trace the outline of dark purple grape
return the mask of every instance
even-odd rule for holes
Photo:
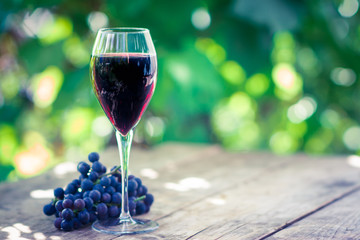
[[[92,181],[88,179],[84,179],[82,183],[81,182],[81,187],[84,191],[88,190],[92,190],[92,189],[94,185]]]
[[[86,205],[84,200],[82,199],[76,199],[74,203],[74,209],[78,210],[79,211],[83,210],[85,208],[85,204]]]
[[[92,170],[98,172],[98,173],[102,173],[103,167],[103,165],[98,161],[97,161],[93,163],[92,166]]]
[[[79,219],[77,217],[73,219],[73,228],[75,229],[77,229],[81,228],[82,225]]]
[[[89,177],[86,175],[80,175],[79,178],[80,183],[81,182],[85,179]]]
[[[105,165],[102,165],[102,172],[103,174],[106,173],[107,169]]]
[[[142,185],[142,195],[140,196],[146,195],[148,191],[147,187],[144,185]]]
[[[145,213],[149,212],[150,208],[150,207],[145,204],[146,210],[145,208]]]
[[[89,175],[88,176],[89,179],[93,182],[94,182],[98,179],[99,175],[96,171],[91,171]]]
[[[108,194],[112,194],[116,192],[116,189],[114,187],[110,186],[109,186],[105,188],[105,192],[110,193]]]
[[[86,209],[90,210],[93,206],[93,202],[94,203],[92,199],[90,197],[86,197],[82,200],[84,200]]]
[[[108,211],[108,208],[106,204],[104,203],[99,203],[97,206],[96,211],[97,209],[98,216],[103,216],[107,215]]]
[[[109,214],[108,213],[104,215],[98,215],[98,219],[102,221],[103,220],[105,220],[109,218]]]
[[[88,211],[86,210],[84,210],[78,213],[78,217],[81,223],[85,225],[85,224],[89,223],[90,219],[90,215]]]
[[[136,204],[136,214],[139,215],[140,215],[146,212],[146,206],[143,202],[139,201],[137,201]]]
[[[52,203],[48,203],[50,204],[46,204],[43,208],[43,211],[45,215],[50,216],[54,214],[55,214],[56,210],[54,205]]]
[[[63,201],[64,200],[58,200],[55,205],[56,210],[60,212],[64,209],[62,205]]]
[[[98,153],[96,152],[91,152],[88,156],[88,160],[93,163],[99,160],[100,157]]]
[[[66,199],[64,200],[63,200],[62,204],[63,208],[73,208],[73,201],[70,199]]]
[[[82,192],[78,192],[74,194],[75,201],[77,199],[79,199],[83,198],[83,193]]]
[[[101,201],[105,203],[110,203],[111,201],[111,195],[108,193],[104,193],[103,195],[102,193]]]
[[[140,197],[144,195],[145,195],[144,192],[144,186],[140,186],[137,190],[137,196]]]
[[[127,196],[131,197],[133,196],[136,197],[137,195],[137,191],[136,190],[128,193],[129,195]]]
[[[97,190],[92,190],[89,195],[89,196],[95,203],[100,201],[101,197],[101,193]]]
[[[119,184],[115,176],[110,176],[109,178],[111,182],[110,185],[115,188],[117,188],[115,187]]]
[[[136,208],[129,210],[131,216],[135,216],[136,214]]]
[[[118,207],[114,205],[113,205],[109,207],[108,210],[109,217],[117,217],[121,214],[120,213],[119,207]]]
[[[129,175],[128,177],[128,181],[132,180],[136,177],[133,175]]]
[[[77,167],[77,169],[82,175],[86,175],[90,169],[90,165],[85,162],[84,163],[83,161],[79,163]]]
[[[90,218],[89,222],[90,220],[90,224],[91,223],[97,220],[97,217],[95,211],[91,211],[89,212]]]
[[[144,195],[146,196],[144,200],[144,203],[148,206],[150,207],[154,201],[154,199],[153,195],[148,193],[149,194]]]
[[[89,195],[91,191],[85,191],[83,194],[83,198],[88,197],[89,197]]]
[[[142,182],[140,178],[136,177],[134,179],[137,183],[137,189],[138,189],[142,186]]]
[[[129,180],[128,185],[128,192],[132,192],[136,191],[136,190],[138,186],[137,182],[133,179],[134,180]]]
[[[122,185],[123,184],[119,183],[116,188],[116,191],[122,193]]]
[[[73,229],[73,221],[71,220],[62,220],[61,224],[61,228],[65,231],[72,231]]]
[[[115,204],[121,204],[122,197],[121,193],[117,192],[116,192],[112,194],[111,199],[112,199],[111,202]]]
[[[93,190],[97,190],[101,193],[103,194],[105,191],[103,187],[104,186],[99,185],[101,184],[96,184],[93,189]]]
[[[75,201],[75,198],[73,194],[67,194],[66,196],[65,194],[64,200],[69,199],[73,201]]]
[[[136,208],[136,206],[135,197],[129,197],[128,203],[129,205],[129,211],[137,209]]]
[[[68,208],[65,208],[62,212],[62,218],[66,220],[71,220],[73,218],[74,214],[72,210]]]
[[[105,187],[110,186],[111,182],[110,178],[109,178],[105,176],[101,178],[100,183],[101,185]]]
[[[111,187],[115,187],[114,188],[116,192],[119,186],[121,189],[121,184],[119,182],[115,184],[116,185]],[[121,193],[121,190],[120,191]]]
[[[80,187],[81,183],[82,182],[78,179],[74,179],[71,183],[76,187],[78,187],[76,188]]]
[[[59,217],[57,217],[54,221],[54,225],[56,228],[61,229],[61,223],[63,219]]]
[[[71,184],[68,184],[65,190],[65,194],[75,194],[77,192],[77,188],[74,184],[70,183]]]
[[[63,189],[59,187],[59,188],[54,189],[54,196],[57,198],[62,200],[64,197],[64,191]]]

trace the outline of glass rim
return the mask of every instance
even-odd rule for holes
[[[145,33],[150,31],[146,28],[132,27],[114,27],[112,28],[100,28],[98,31],[99,33],[102,32],[122,33],[134,34],[139,33]]]

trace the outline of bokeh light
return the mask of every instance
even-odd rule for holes
[[[57,96],[63,82],[63,75],[62,71],[58,68],[54,66],[50,66],[41,73],[36,75],[32,78],[32,82],[33,100],[36,106],[43,108],[48,106],[54,102]]]
[[[159,117],[151,117],[146,120],[145,127],[146,133],[152,138],[160,138],[163,136],[165,128],[165,124],[163,120]]]
[[[95,33],[101,28],[107,27],[109,22],[109,20],[106,14],[102,12],[98,11],[94,11],[89,14],[87,18],[87,22],[89,26],[90,29]]]
[[[96,118],[95,118],[92,124],[92,129],[95,134],[101,137],[105,137],[111,135],[113,132],[113,128],[106,116],[100,116]]]
[[[341,16],[349,18],[350,17],[354,16],[357,12],[359,8],[359,1],[357,0],[343,0],[341,4],[339,5],[338,10]]]
[[[278,131],[271,136],[269,144],[271,148],[275,153],[282,154],[290,153],[294,152],[297,148],[298,143],[294,137],[292,135],[285,131]]]
[[[302,91],[303,82],[302,79],[295,70],[293,66],[289,64],[284,63],[280,63],[280,64],[275,65],[272,71],[272,77],[277,89],[275,89],[275,95],[284,100],[290,100],[299,95]]]
[[[42,8],[38,8],[31,12],[26,12],[22,25],[22,29],[28,37],[36,37],[44,26],[46,24],[53,24],[54,20],[53,14],[47,9]]]
[[[63,46],[63,50],[66,58],[75,66],[81,68],[79,67],[83,67],[89,63],[89,49],[87,49],[81,41],[79,37],[73,36],[65,41]]]
[[[224,79],[230,83],[236,85],[237,85],[241,84],[246,78],[246,74],[244,70],[237,62],[233,61],[227,61],[223,63],[223,64],[220,68],[220,72]]]
[[[342,86],[349,86],[353,85],[356,80],[356,74],[352,69],[346,68],[334,68],[331,72],[331,80],[336,84]]]
[[[25,175],[34,175],[45,168],[50,161],[50,154],[48,151],[42,144],[36,143],[34,146],[27,150],[20,152],[16,155],[14,160],[17,168],[20,174]]]
[[[191,16],[191,21],[194,27],[199,30],[204,30],[208,28],[210,26],[211,22],[211,18],[209,12],[204,8],[195,9]]]
[[[225,61],[226,57],[226,52],[222,46],[217,43],[212,39],[206,38],[199,38],[196,42],[196,47],[200,52],[204,53],[213,64],[217,65]]]
[[[326,109],[326,110],[322,112],[320,119],[321,124],[325,127],[328,128],[336,128],[337,126],[340,122],[340,118],[341,118],[338,112],[332,109]]]
[[[254,96],[260,96],[264,94],[268,89],[270,85],[270,81],[268,77],[265,75],[261,73],[259,73],[250,77],[246,82],[245,88],[248,93]]]
[[[348,149],[353,150],[355,151],[360,149],[360,127],[358,126],[354,126],[349,128],[344,132],[343,139],[344,143]]]
[[[315,112],[317,108],[317,104],[315,100],[313,98],[309,97],[305,97],[301,99],[297,102],[297,103],[289,107],[288,112],[287,110],[287,115],[290,121],[294,123],[299,123],[307,119],[312,116]]]

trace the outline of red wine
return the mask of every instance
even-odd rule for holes
[[[157,64],[155,55],[136,53],[124,53],[118,54],[111,53],[92,56],[91,60],[92,78],[92,82],[96,96],[108,118],[116,129],[124,136],[138,123],[150,100],[153,94],[156,83],[157,71]]]

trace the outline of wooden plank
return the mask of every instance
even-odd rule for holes
[[[264,239],[272,240],[293,239],[327,239],[360,239],[360,232],[359,228],[360,224],[360,206],[359,208],[360,191],[358,190],[348,195],[337,200],[309,216],[301,220],[269,237]]]
[[[344,158],[311,158],[304,156],[297,156],[287,159],[292,163],[275,169],[255,178],[242,182],[236,180],[237,169],[230,167],[228,171],[228,176],[219,175],[218,179],[235,182],[236,186],[202,200],[159,220],[159,222],[163,228],[151,235],[160,238],[165,235],[171,239],[253,239],[257,238],[297,216],[301,215],[342,193],[351,189],[359,179],[358,170],[346,165]],[[214,205],[211,199],[223,199],[226,204],[218,206]]]
[[[55,230],[52,224],[52,218],[43,217],[40,209],[47,200],[30,198],[29,193],[35,189],[50,189],[68,182],[78,174],[70,173],[62,177],[50,173],[22,182],[0,185],[0,239],[5,239],[8,234],[5,230],[20,227],[15,223],[20,223],[30,227],[31,233],[20,232],[21,237],[33,239],[36,232],[42,233],[49,239],[149,239],[253,239],[267,233],[286,222],[304,213],[339,194],[352,188],[359,178],[357,169],[347,166],[343,157],[333,157],[312,158],[302,155],[280,157],[265,153],[250,153],[246,154],[226,153],[216,146],[203,146],[176,144],[166,144],[150,150],[139,150],[134,148],[131,158],[130,168],[135,175],[139,175],[147,167],[158,174],[157,179],[143,178],[144,182],[155,196],[156,199],[150,213],[141,217],[156,220],[160,223],[160,229],[150,234],[120,237],[96,233],[90,227],[68,233]],[[118,159],[117,149],[113,148],[101,155],[109,167]],[[36,214],[32,213],[36,209]]]
[[[6,230],[10,230],[15,234],[19,234],[23,237],[33,239],[36,232],[40,232],[49,238],[74,239],[87,239],[95,234],[95,238],[108,239],[112,239],[112,236],[95,233],[90,227],[81,230],[68,233],[57,231],[52,224],[54,217],[47,217],[42,214],[42,206],[50,200],[46,198],[40,199],[33,199],[30,195],[33,190],[50,190],[60,186],[64,186],[74,178],[78,177],[78,173],[71,172],[65,175],[56,175],[53,170],[43,175],[18,182],[4,184],[0,185],[0,239],[5,239],[8,234]],[[136,163],[132,164],[135,172],[139,173],[142,167],[153,167],[156,171],[161,172],[161,168],[165,166],[173,166],[172,162],[187,162],[195,161],[199,156],[218,151],[219,147],[200,145],[180,144],[169,143],[150,150],[135,148],[132,151],[132,157]],[[101,161],[109,167],[115,164],[118,158],[118,153],[116,147],[110,149],[101,155]],[[32,230],[27,232],[23,232],[16,228],[19,224],[26,226]],[[151,191],[152,187],[151,182],[147,185]],[[75,170],[77,164],[74,164],[73,169],[69,170]]]
[[[180,158],[178,151],[173,155],[166,151],[167,147],[160,147],[161,152],[156,149],[152,151],[141,151],[136,158],[138,163],[143,162],[147,163],[149,158],[154,160],[152,165],[155,170],[159,172],[159,178],[151,180],[144,180],[154,194],[157,199],[150,214],[147,214],[146,218],[160,218],[180,209],[195,202],[211,193],[214,189],[195,189],[196,195],[193,194],[194,190],[186,192],[169,191],[164,188],[164,182],[169,181],[175,182],[182,178],[194,176],[202,177],[206,177],[210,182],[219,180],[215,177],[220,168],[222,173],[226,173],[228,166],[232,166],[229,163],[233,162],[236,167],[241,167],[242,179],[260,171],[270,164],[275,164],[277,160],[262,163],[263,160],[248,162],[246,158],[240,160],[237,154],[229,154],[232,158],[227,156],[217,147],[197,147],[190,156],[188,152],[192,151],[193,147],[188,148],[181,145],[177,149],[182,149],[183,151]],[[42,232],[48,236],[52,235],[79,239],[93,237],[98,238],[99,234],[91,230],[78,232],[65,233],[57,231],[52,227],[51,218],[45,222],[46,217],[40,215],[40,219],[33,219],[36,221],[25,220],[25,222],[19,221]],[[51,179],[54,175],[49,176],[45,175],[40,177],[29,180],[29,184],[27,188],[18,183],[8,184],[0,190],[0,193],[17,188],[17,190],[12,192],[11,196],[20,196],[30,189],[38,188],[43,189],[52,188],[59,185],[60,180],[67,183],[72,178],[60,179]],[[3,225],[0,219],[0,226],[9,226],[24,218],[20,216],[30,216],[28,209],[21,209],[21,213],[16,214],[0,212],[0,214],[8,217],[7,225]],[[26,199],[23,203],[28,202],[25,204],[33,209],[39,209],[39,201],[34,201],[34,199]],[[6,198],[0,200],[0,205],[9,205],[11,200]],[[117,152],[113,149],[106,159],[113,157],[117,157]],[[112,239],[105,235],[99,235],[104,239]],[[141,168],[137,169],[134,165],[134,172],[140,172]],[[233,182],[227,182],[224,186],[230,186]],[[246,164],[249,165],[249,170],[242,166]],[[164,164],[156,164],[157,159]],[[45,203],[45,200],[41,200],[40,206]],[[212,157],[218,159],[217,161],[212,161]],[[228,164],[222,164],[226,160]],[[162,153],[166,152],[165,158]],[[45,181],[44,182],[44,178],[49,178]],[[29,195],[28,191],[25,196]],[[142,165],[138,164],[136,166]]]

